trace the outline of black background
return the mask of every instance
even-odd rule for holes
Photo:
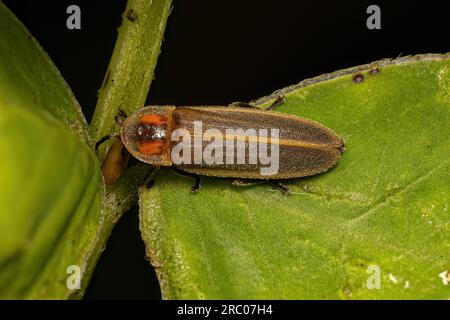
[[[442,53],[450,51],[448,40],[450,25],[449,13],[444,6],[445,1],[371,1],[275,0],[271,1],[241,0],[175,0],[173,10],[169,18],[161,53],[147,103],[185,105],[226,104],[236,101],[248,101],[313,76],[385,58],[421,53]],[[48,53],[72,89],[89,121],[96,103],[96,93],[102,82],[114,45],[118,27],[126,4],[124,0],[106,1],[94,0],[88,1],[12,0],[4,2],[20,19]],[[86,294],[85,299],[123,298],[146,299],[159,299],[161,295],[154,271],[144,258],[145,251],[138,227],[138,212],[136,207],[124,216],[116,227],[100,260]],[[66,7],[75,3],[81,7],[81,30],[67,30],[66,25]],[[381,6],[381,30],[367,30],[366,25],[366,9],[371,3]]]

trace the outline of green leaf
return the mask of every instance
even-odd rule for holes
[[[79,139],[73,131],[37,107],[32,111],[27,108],[1,105],[0,122],[0,153],[2,157],[0,164],[0,201],[1,205],[0,220],[0,298],[64,298],[71,294],[66,285],[67,269],[70,265],[78,265],[82,277],[84,277],[93,248],[97,240],[97,229],[102,222],[101,207],[103,194],[98,162],[87,144]]]
[[[332,299],[413,298],[450,299],[450,287],[443,279],[450,269],[450,54],[406,57],[395,60],[385,60],[308,80],[256,101],[263,108],[283,93],[287,102],[276,110],[305,117],[323,123],[345,139],[346,149],[339,164],[327,173],[288,182],[292,194],[286,197],[266,184],[252,187],[233,187],[228,179],[204,178],[202,188],[198,194],[191,194],[189,190],[193,180],[166,172],[159,172],[153,188],[141,190],[141,229],[147,248],[147,253],[158,274],[164,298],[176,299],[221,298]],[[368,289],[367,284],[376,284],[371,277],[379,267],[381,289]],[[352,78],[357,74],[362,75],[362,83]]]
[[[73,95],[48,57],[24,27],[1,2],[0,5],[0,153],[2,157],[0,167],[0,298],[37,298],[42,299],[55,298],[59,299],[81,294],[86,286],[90,274],[104,244],[106,237],[102,228],[106,220],[102,210],[104,190],[98,160],[88,144],[87,126]],[[68,278],[67,268],[72,265],[78,266],[83,290],[71,290],[65,285]]]
[[[0,3],[0,105],[19,106],[34,111],[37,107],[45,110],[68,126],[75,130],[83,139],[88,140],[87,125],[78,103],[64,80],[55,66],[33,37],[1,1]]]

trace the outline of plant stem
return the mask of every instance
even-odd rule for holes
[[[97,141],[102,137],[114,131],[114,118],[120,109],[129,115],[144,105],[153,76],[159,54],[167,19],[170,12],[172,0],[129,0],[123,16],[123,21],[120,27],[114,50],[101,88],[92,121],[90,130],[92,140]]]
[[[90,129],[91,138],[93,142],[114,131],[114,119],[120,109],[130,115],[144,105],[154,73],[172,0],[129,0],[123,16],[123,22],[119,29],[117,40],[100,92]],[[138,200],[138,187],[142,185],[144,178],[148,176],[150,168],[143,164],[128,168],[117,183],[107,188],[104,200],[102,214],[102,222],[97,231],[96,239],[89,250],[89,254],[84,258],[86,267],[83,277],[81,290],[69,293],[67,298],[75,299],[82,297],[90,279],[96,263],[115,224],[124,212],[128,211]]]

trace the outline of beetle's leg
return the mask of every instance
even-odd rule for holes
[[[141,187],[145,187],[147,189],[151,189],[153,186],[155,182],[155,179],[153,178],[149,179],[155,170],[156,169],[152,166],[150,166],[150,168],[140,181],[140,185]]]
[[[120,139],[120,135],[117,133],[112,133],[103,137],[98,141],[96,142],[95,147],[95,151],[98,152],[98,148],[101,147],[99,146],[108,140],[112,138],[115,138]]]
[[[193,193],[197,193],[200,189],[201,187],[200,176],[196,174],[184,171],[178,168],[174,167],[173,166],[173,170],[181,175],[195,179],[195,184],[192,186],[191,191]]]
[[[117,125],[119,125],[121,127],[123,125],[123,121],[117,114],[114,119]]]
[[[246,179],[236,178],[232,180],[232,185],[235,186],[244,187],[251,186],[263,183],[266,181],[262,180],[258,180]]]
[[[229,103],[229,107],[233,107],[248,108],[254,108],[258,109],[258,108],[250,103],[245,102],[241,102],[237,101],[239,102],[234,102],[230,104]]]
[[[276,100],[270,105],[265,109],[267,110],[274,110],[275,108],[276,107],[285,103],[286,99],[284,95],[279,95]]]
[[[232,180],[232,185],[242,187],[257,185],[266,182],[266,180],[246,179],[244,179],[236,178]],[[282,192],[285,196],[289,194],[290,192],[289,188],[277,180],[269,180],[269,182]]]
[[[144,184],[143,182],[143,186],[147,189],[151,189],[154,185],[155,181],[154,179],[150,179],[150,180],[145,182]]]
[[[286,196],[290,194],[290,191],[288,187],[278,180],[270,180],[270,181],[275,187],[281,191],[284,196]]]

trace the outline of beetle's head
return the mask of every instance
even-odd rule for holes
[[[162,115],[148,114],[143,114],[140,118],[138,123],[134,127],[135,131],[134,135],[139,146],[139,150],[141,154],[148,155],[157,155],[163,153],[163,149],[166,145],[167,131],[167,117]]]
[[[147,107],[132,115],[125,120],[121,128],[121,137],[124,144],[128,151],[135,157],[142,161],[156,165],[170,165],[170,132],[171,110],[166,110],[173,107]]]

